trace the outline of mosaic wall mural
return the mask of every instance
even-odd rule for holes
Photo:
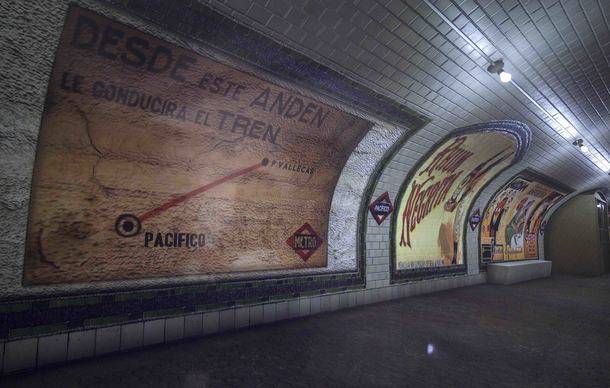
[[[370,123],[236,69],[165,42],[87,10],[73,6],[70,11],[61,38],[49,86],[35,163],[24,270],[24,284],[51,284],[252,271],[326,267],[327,261],[326,247],[329,211],[336,182],[350,154],[370,127]]]
[[[468,212],[472,202],[482,187],[501,171],[521,157],[529,143],[529,131],[526,126],[515,122],[497,122],[471,127],[456,131],[454,135],[443,141],[425,160],[403,185],[397,202],[393,236],[394,259],[393,271],[415,271],[423,269],[439,269],[464,265],[464,230]]]
[[[480,240],[481,244],[481,257],[483,262],[510,260],[538,259],[538,240],[544,232],[543,219],[548,210],[565,196],[569,190],[559,189],[548,183],[543,183],[538,179],[528,174],[521,174],[516,177],[497,193],[487,207],[482,220]]]

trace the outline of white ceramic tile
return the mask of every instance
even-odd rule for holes
[[[160,319],[148,320],[144,322],[143,335],[143,344],[144,346],[157,344],[165,342],[165,318]]]
[[[183,315],[178,317],[167,318],[165,324],[165,342],[176,341],[184,338],[184,332],[185,320]]]
[[[219,313],[216,311],[203,314],[203,329],[204,335],[211,334],[218,332],[219,328]]]
[[[235,328],[240,329],[249,327],[250,323],[249,322],[249,307],[247,306],[242,306],[244,307],[239,307],[235,309]]]
[[[253,326],[261,324],[264,322],[263,307],[261,304],[257,305],[250,306],[250,311],[249,315],[250,319],[250,325]]]
[[[235,313],[234,309],[228,309],[224,310],[219,311],[219,330],[221,331],[225,331],[234,330],[235,328]]]
[[[357,292],[352,291],[348,293],[348,307],[353,307],[357,305],[356,300],[356,298]]]
[[[4,356],[4,368],[3,373],[9,373],[21,370],[31,369],[36,366],[37,338],[33,338],[29,339],[25,339],[7,342],[5,345]]]
[[[143,342],[143,324],[144,323],[140,322],[125,324],[121,326],[121,351],[137,348],[142,346]]]
[[[401,285],[402,288],[403,286],[403,294],[405,297],[409,297],[414,295],[414,291],[411,283],[406,283]]]
[[[203,333],[203,314],[199,313],[200,314],[193,314],[185,316],[185,332],[184,334],[185,338],[201,336]]]
[[[299,301],[299,315],[301,316],[305,316],[310,315],[310,298],[306,297],[305,298],[301,298]]]
[[[323,295],[321,296],[320,297],[320,312],[325,312],[330,311],[330,296],[328,295]]]
[[[371,290],[371,303],[378,303],[381,299],[381,290],[378,288],[376,288]],[[377,287],[379,287],[378,285]]]
[[[365,294],[365,290],[360,290],[356,292],[356,305],[361,306],[359,305],[364,305],[366,302]]]
[[[434,291],[434,286],[437,282],[433,280],[429,280],[427,281],[423,281],[421,286],[422,288],[422,293],[426,294],[430,293]]]
[[[274,322],[276,319],[276,303],[268,303],[263,305],[263,321],[266,323]]]
[[[79,331],[69,333],[68,344],[68,360],[73,360],[86,358],[94,356],[95,350],[95,336],[96,330],[92,329],[93,330]]]
[[[121,325],[116,326],[106,327],[97,329],[96,338],[96,345],[95,347],[96,355],[100,355],[112,353],[120,351],[121,329]]]
[[[284,301],[280,302],[278,302],[276,306],[276,320],[284,320],[289,318],[288,302]]]
[[[400,298],[400,291],[399,287],[395,286],[392,286],[390,287],[391,291],[391,298],[394,299]]]
[[[339,308],[339,295],[337,294],[331,294],[330,297],[330,310],[333,311],[338,310]]]
[[[320,306],[321,301],[321,297],[317,296],[310,298],[310,314],[312,315],[320,313],[321,305]]]
[[[289,307],[289,318],[294,318],[299,316],[300,314],[300,304],[298,299],[294,300],[290,300],[288,303]]]
[[[56,363],[65,362],[67,358],[68,338],[68,334],[58,334],[56,335],[48,336],[39,338],[38,351],[38,366],[42,366]]]
[[[421,281],[415,281],[417,282],[410,283],[410,286],[412,291],[412,295],[417,295],[421,294]]]
[[[349,305],[349,296],[347,292],[346,292],[339,294],[339,309],[343,309],[348,307]]]
[[[382,299],[383,301],[387,301],[392,299],[392,287],[388,286],[386,283],[382,289]]]

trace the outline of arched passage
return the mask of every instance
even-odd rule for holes
[[[561,274],[595,276],[610,271],[610,254],[608,248],[609,233],[608,226],[608,202],[604,192],[600,190],[591,190],[576,195],[566,201],[550,215],[545,234],[545,249],[546,259],[553,263],[553,272]]]

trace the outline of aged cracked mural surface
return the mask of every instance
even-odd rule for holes
[[[329,210],[335,185],[348,157],[370,127],[369,122],[138,31],[78,7],[71,7],[58,49],[51,79],[40,133],[33,180],[23,284],[50,284],[281,269],[320,268],[327,266],[327,237]]]

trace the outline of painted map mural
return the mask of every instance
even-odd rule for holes
[[[299,94],[78,7],[72,6],[62,33],[49,86],[35,163],[24,269],[24,284],[46,284],[253,271],[323,268],[327,265],[327,235],[329,211],[336,182],[349,156],[372,124]]]

